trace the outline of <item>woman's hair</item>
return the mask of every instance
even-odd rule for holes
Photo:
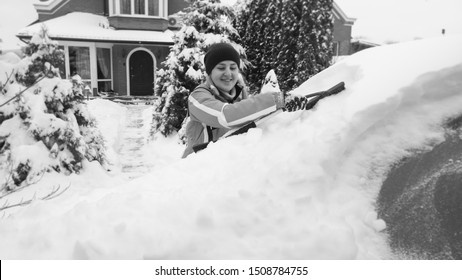
[[[229,60],[234,61],[240,68],[240,58],[239,54],[231,44],[227,43],[217,43],[212,45],[211,45],[206,54],[204,58],[204,62],[206,70],[206,73],[210,75],[214,67],[222,61]]]

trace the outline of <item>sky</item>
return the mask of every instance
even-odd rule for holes
[[[341,9],[350,17],[356,18],[352,33],[353,37],[364,37],[374,42],[381,43],[400,41],[407,41],[419,38],[425,38],[438,36],[442,34],[442,29],[445,29],[446,34],[458,34],[462,33],[462,18],[459,13],[462,11],[462,1],[458,0],[349,0],[335,0]]]
[[[343,0],[335,0],[341,9],[349,16],[357,19],[353,27],[352,34],[354,38],[361,38],[376,43],[383,43],[414,40],[412,39],[421,38],[440,36],[443,28],[447,34],[462,33],[462,18],[459,13],[462,9],[462,0],[456,0]],[[37,15],[32,4],[34,0],[0,0],[0,38],[9,45],[21,42],[13,35],[19,30],[37,19]],[[227,3],[233,3],[237,0],[221,0]],[[18,11],[21,11],[21,16],[18,16]]]
[[[14,36],[17,31],[35,21],[38,17],[35,9],[32,4],[34,0],[0,0],[0,37],[5,45],[9,46],[13,46],[22,42]]]

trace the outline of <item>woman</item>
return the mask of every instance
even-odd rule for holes
[[[204,62],[207,75],[206,82],[198,86],[190,95],[188,99],[188,107],[190,116],[190,120],[186,126],[187,146],[183,154],[183,158],[187,156],[193,152],[193,147],[205,143],[217,140],[232,128],[241,126],[276,110],[284,107],[284,99],[282,93],[271,93],[261,94],[248,98],[245,92],[242,77],[239,70],[240,64],[240,57],[237,51],[230,44],[224,43],[217,43],[210,47],[204,58]]]

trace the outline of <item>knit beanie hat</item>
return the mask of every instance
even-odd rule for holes
[[[239,53],[235,50],[233,46],[227,43],[218,43],[211,45],[204,58],[204,61],[207,74],[210,74],[215,66],[221,62],[227,60],[235,61],[238,66],[240,66],[240,58]]]

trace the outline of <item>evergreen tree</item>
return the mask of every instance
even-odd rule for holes
[[[30,62],[25,73],[15,75],[17,80],[17,81],[27,86],[29,86],[35,83],[39,76],[48,75],[50,78],[55,76],[59,77],[64,75],[60,69],[64,69],[64,61],[65,57],[63,49],[59,48],[57,44],[48,38],[48,32],[46,27],[44,24],[40,31],[31,41],[24,50],[25,56],[27,57],[26,61]]]
[[[82,169],[84,160],[95,161],[105,164],[105,150],[104,141],[96,126],[95,119],[91,117],[84,103],[83,83],[77,75],[71,80],[64,80],[60,78],[59,66],[63,64],[64,55],[56,43],[49,39],[46,29],[42,29],[40,33],[34,35],[25,51],[26,57],[19,62],[16,71],[15,79],[9,81],[2,89],[2,95],[0,101],[9,99],[18,93],[20,88],[25,88],[22,93],[21,98],[17,98],[0,108],[0,112],[2,116],[0,123],[0,157],[3,164],[8,163],[8,167],[11,171],[11,181],[6,182],[10,190],[30,180],[44,172],[53,170],[66,173],[78,173]],[[49,154],[46,160],[37,156],[45,151]],[[23,138],[19,142],[18,137]],[[5,168],[4,164],[0,168]]]
[[[265,68],[259,73],[262,75],[266,75],[266,73],[272,69],[275,69],[277,65],[277,57],[279,53],[279,46],[283,37],[282,30],[283,25],[282,20],[282,16],[283,0],[274,0],[269,2],[266,13],[266,16],[263,20],[265,26],[271,28],[265,28],[263,37],[266,41],[264,51],[264,57],[266,57],[267,64]]]
[[[304,0],[302,3],[301,26],[305,26],[308,28],[301,28],[297,44],[296,74],[298,75],[297,80],[302,82],[329,66],[332,56],[332,40],[333,20],[331,11],[333,10],[332,0],[319,0],[315,1],[309,0]]]
[[[247,59],[250,63],[250,67],[246,70],[246,77],[249,84],[251,93],[257,93],[261,84],[261,78],[263,74],[268,67],[264,51],[272,46],[267,46],[267,42],[266,37],[268,34],[267,30],[269,30],[266,25],[271,19],[267,17],[267,7],[274,1],[262,0],[254,0],[246,3],[247,7],[241,10],[235,24],[240,36],[242,40],[242,44],[246,50]]]
[[[283,8],[281,12],[282,25],[281,32],[281,39],[278,48],[278,52],[276,65],[276,73],[278,77],[280,87],[284,91],[288,91],[295,87],[298,81],[296,77],[297,73],[295,73],[296,69],[297,42],[299,38],[300,30],[300,21],[302,8],[299,0],[294,1],[287,0],[283,0]]]
[[[247,4],[247,8],[240,12],[236,25],[242,38],[243,45],[247,52],[249,62],[252,66],[246,76],[250,84],[253,93],[258,91],[260,83],[270,69],[275,69],[282,91],[288,91],[298,86],[311,76],[328,67],[332,54],[332,16],[333,0],[251,0]]]
[[[240,37],[235,29],[231,24],[235,16],[234,11],[230,6],[223,4],[218,0],[193,0],[191,4],[185,11],[183,22],[184,26],[175,34],[174,43],[166,60],[163,64],[163,68],[157,72],[156,90],[156,94],[160,97],[156,106],[154,116],[154,133],[158,131],[166,136],[176,131],[180,130],[187,114],[187,100],[190,93],[204,80],[205,74],[205,67],[201,60],[210,45],[217,42],[229,42],[233,43],[239,52],[244,55],[243,48],[235,43]]]

